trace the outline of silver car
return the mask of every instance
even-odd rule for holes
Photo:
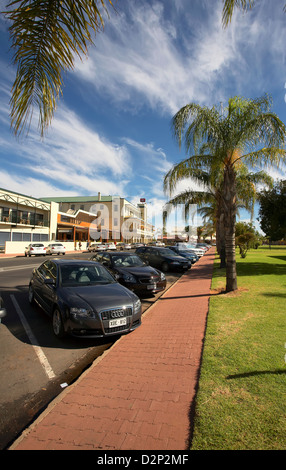
[[[63,244],[61,243],[52,243],[48,245],[46,249],[46,254],[49,255],[55,254],[59,255],[61,254],[65,255],[66,251],[66,250]]]
[[[93,251],[94,252],[98,251],[102,251],[106,250],[106,248],[105,244],[95,243],[88,245],[88,250],[89,252]]]
[[[45,257],[46,253],[46,248],[43,243],[31,243],[25,249],[25,254],[26,258],[27,256],[31,257],[33,255],[37,256],[44,255]]]

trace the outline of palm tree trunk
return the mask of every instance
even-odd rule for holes
[[[224,186],[223,190],[224,210],[224,228],[225,242],[226,264],[226,292],[237,290],[237,275],[236,270],[235,247],[235,231],[236,209],[236,177],[234,169],[230,166],[226,166],[224,173]]]

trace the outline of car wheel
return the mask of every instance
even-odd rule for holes
[[[28,295],[29,303],[32,304],[34,303],[34,293],[31,283],[29,286]]]
[[[167,262],[163,262],[162,264],[162,268],[161,268],[163,272],[167,272],[169,268],[169,267]]]
[[[53,312],[52,323],[53,327],[53,331],[56,337],[61,338],[65,336],[65,333],[62,318],[60,311],[58,308],[59,307],[56,307]]]

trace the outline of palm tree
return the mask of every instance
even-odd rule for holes
[[[87,46],[93,42],[92,33],[96,34],[104,25],[103,14],[102,10],[107,13],[106,3],[112,4],[112,0],[27,0],[9,2],[5,16],[12,22],[9,29],[14,51],[14,62],[17,66],[16,78],[12,88],[11,107],[11,124],[16,135],[21,133],[25,128],[29,128],[34,108],[39,108],[39,126],[42,136],[52,119],[58,97],[62,93],[63,81],[62,77],[64,72],[73,68],[75,54],[79,57],[87,54]]]
[[[186,217],[188,214],[188,208],[191,204],[195,204],[199,207],[198,211],[205,219],[208,217],[216,227],[216,242],[217,250],[221,260],[220,268],[225,267],[225,246],[223,216],[222,203],[222,190],[223,174],[222,172],[211,175],[210,172],[199,171],[186,168],[184,161],[174,166],[166,175],[164,181],[164,186],[165,192],[171,194],[175,189],[177,183],[181,180],[191,177],[199,183],[203,183],[205,188],[204,191],[197,191],[185,190],[169,200],[166,206],[166,217],[170,211],[172,206],[176,206],[184,204]],[[237,171],[237,191],[238,195],[237,210],[237,214],[239,208],[244,208],[251,213],[251,220],[253,217],[254,204],[257,198],[256,185],[263,183],[270,187],[273,185],[273,179],[264,171],[260,171],[256,173],[250,173],[247,167],[240,161]]]
[[[255,2],[255,0],[225,0],[223,8],[223,17],[222,22],[223,20],[223,24],[226,28],[231,21],[233,13],[235,7],[237,7],[243,10],[243,11],[247,11],[248,7],[250,9],[254,6]],[[284,7],[284,11],[286,11],[286,4]]]
[[[221,196],[221,203],[224,225],[224,232],[226,259],[226,292],[237,290],[237,281],[235,255],[235,223],[237,207],[237,173],[242,161],[246,164],[254,167],[259,164],[270,164],[279,166],[280,161],[285,159],[285,151],[286,129],[284,124],[275,113],[271,112],[271,99],[266,95],[258,99],[250,99],[235,97],[229,99],[227,106],[221,114],[220,107],[207,108],[194,103],[189,104],[179,110],[173,119],[172,124],[174,135],[180,146],[184,140],[187,154],[191,155],[181,163],[178,172],[173,171],[173,181],[183,168],[187,169],[190,173],[197,170],[209,172],[213,179],[218,173],[222,173]]]

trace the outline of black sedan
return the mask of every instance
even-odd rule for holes
[[[118,280],[118,281],[129,289],[133,291],[138,295],[144,296],[156,293],[162,291],[166,288],[166,276],[161,272],[143,262],[138,255],[128,252],[117,253],[107,252],[94,255],[91,259],[99,262],[106,266]]]
[[[197,260],[198,262],[199,258],[196,254],[189,251],[184,251],[179,248],[176,246],[169,246],[171,247],[167,247],[176,253],[188,259],[193,265]]]
[[[163,271],[163,272],[172,271],[183,271],[191,268],[191,262],[185,258],[178,255],[168,248],[158,247],[146,246],[135,249],[135,253],[138,254],[143,261],[147,261],[150,265]]]
[[[117,282],[104,266],[98,263],[91,261],[54,259],[47,261],[34,270],[29,286],[29,303],[37,302],[47,314],[51,316],[54,334],[58,337],[62,337],[68,333],[74,336],[94,338],[116,335],[129,332],[140,326],[142,310],[140,299],[132,292]]]

